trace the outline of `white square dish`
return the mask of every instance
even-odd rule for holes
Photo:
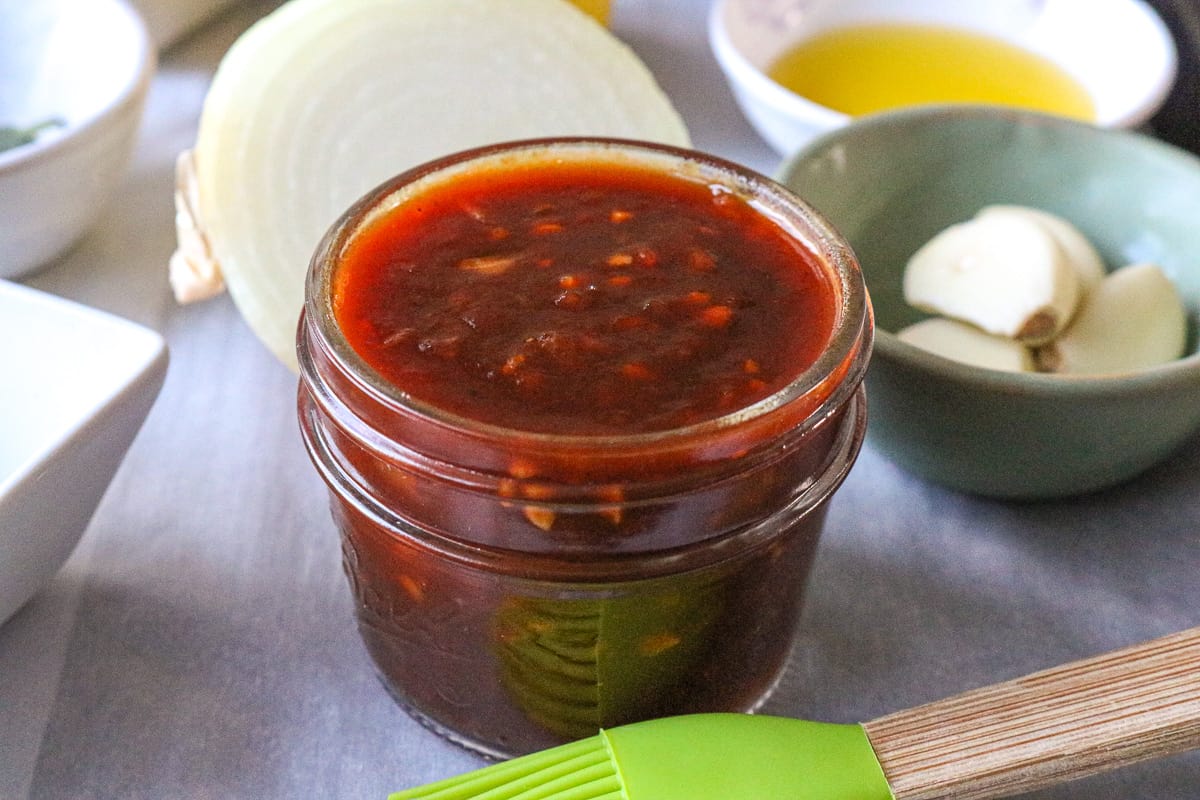
[[[0,589],[0,624],[10,617],[54,575],[73,550],[163,385],[169,355],[162,336],[138,324],[31,288],[0,280]]]

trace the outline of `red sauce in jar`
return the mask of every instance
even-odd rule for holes
[[[731,190],[641,167],[615,163],[531,164],[471,172],[422,191],[418,202],[404,202],[373,220],[345,247],[334,283],[332,308],[348,342],[375,371],[414,399],[462,417],[517,430],[590,435],[666,430],[725,415],[771,395],[811,365],[826,347],[837,312],[828,278],[815,256]]]
[[[828,500],[854,462],[866,423],[860,385],[872,335],[869,305],[854,258],[836,233],[786,190],[747,171],[701,154],[629,142],[560,140],[500,145],[442,159],[386,182],[341,217],[314,257],[298,344],[300,430],[330,491],[362,638],[388,690],[419,719],[449,737],[496,757],[528,752],[626,722],[671,714],[751,710],[769,693],[786,661]]]

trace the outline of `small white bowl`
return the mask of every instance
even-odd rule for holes
[[[53,576],[74,549],[106,489],[162,387],[168,359],[166,344],[159,334],[134,323],[21,285],[0,280],[0,371],[5,387],[0,393],[0,624],[13,614]]]
[[[768,143],[785,157],[818,135],[847,124],[850,116],[808,100],[776,83],[765,74],[770,65],[790,47],[820,32],[849,25],[879,23],[917,23],[962,28],[990,35],[1024,47],[1052,60],[1082,84],[1096,102],[1096,124],[1102,127],[1134,128],[1145,123],[1164,102],[1176,75],[1177,57],[1174,41],[1161,18],[1141,0],[867,0],[716,0],[711,8],[708,24],[710,45],[745,116]]]
[[[69,248],[96,220],[125,171],[136,138],[146,94],[156,65],[155,52],[140,16],[122,0],[33,0],[6,3],[0,31],[0,125],[25,129],[50,118],[62,121],[61,127],[48,129],[33,142],[0,152],[0,278],[15,278],[41,267]]]

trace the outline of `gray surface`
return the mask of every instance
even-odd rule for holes
[[[350,623],[350,605],[322,487],[301,449],[293,414],[295,379],[255,341],[226,297],[183,309],[173,305],[164,270],[173,244],[171,189],[174,156],[193,141],[199,105],[215,64],[235,35],[272,4],[247,1],[222,20],[165,54],[131,175],[99,227],[75,252],[29,283],[118,312],[164,331],[173,352],[166,387],[72,560],[50,587],[0,630],[0,798],[382,798],[386,792],[477,766],[481,762],[428,733],[395,707],[375,679]],[[1167,464],[1126,487],[1076,501],[1018,505],[967,498],[918,482],[867,449],[835,501],[816,567],[794,662],[766,711],[818,719],[853,721],[1200,623],[1200,440]],[[615,30],[644,57],[684,114],[699,147],[771,172],[777,160],[740,117],[708,52],[703,27],[704,2],[629,0],[620,4]],[[1200,796],[1200,760],[1193,754],[1038,793],[1043,799],[1139,798],[1173,800]]]

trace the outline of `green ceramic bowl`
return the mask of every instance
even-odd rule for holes
[[[1200,315],[1200,158],[1146,136],[1017,111],[959,106],[922,108],[867,117],[812,142],[784,165],[778,178],[823,213],[848,240],[861,261],[877,317],[876,347],[866,380],[870,412],[868,441],[881,452],[917,475],[968,492],[1003,498],[1058,498],[1108,487],[1140,474],[1200,433],[1200,356],[1196,326]],[[1097,247],[1111,269],[1136,261],[1154,260],[1172,277],[1189,311],[1188,355],[1178,361],[1130,374],[1088,377],[1006,373],[955,363],[899,341],[893,333],[924,316],[906,305],[902,296],[902,275],[908,256],[938,231],[993,203],[1025,204],[1054,212],[1074,222]]]

